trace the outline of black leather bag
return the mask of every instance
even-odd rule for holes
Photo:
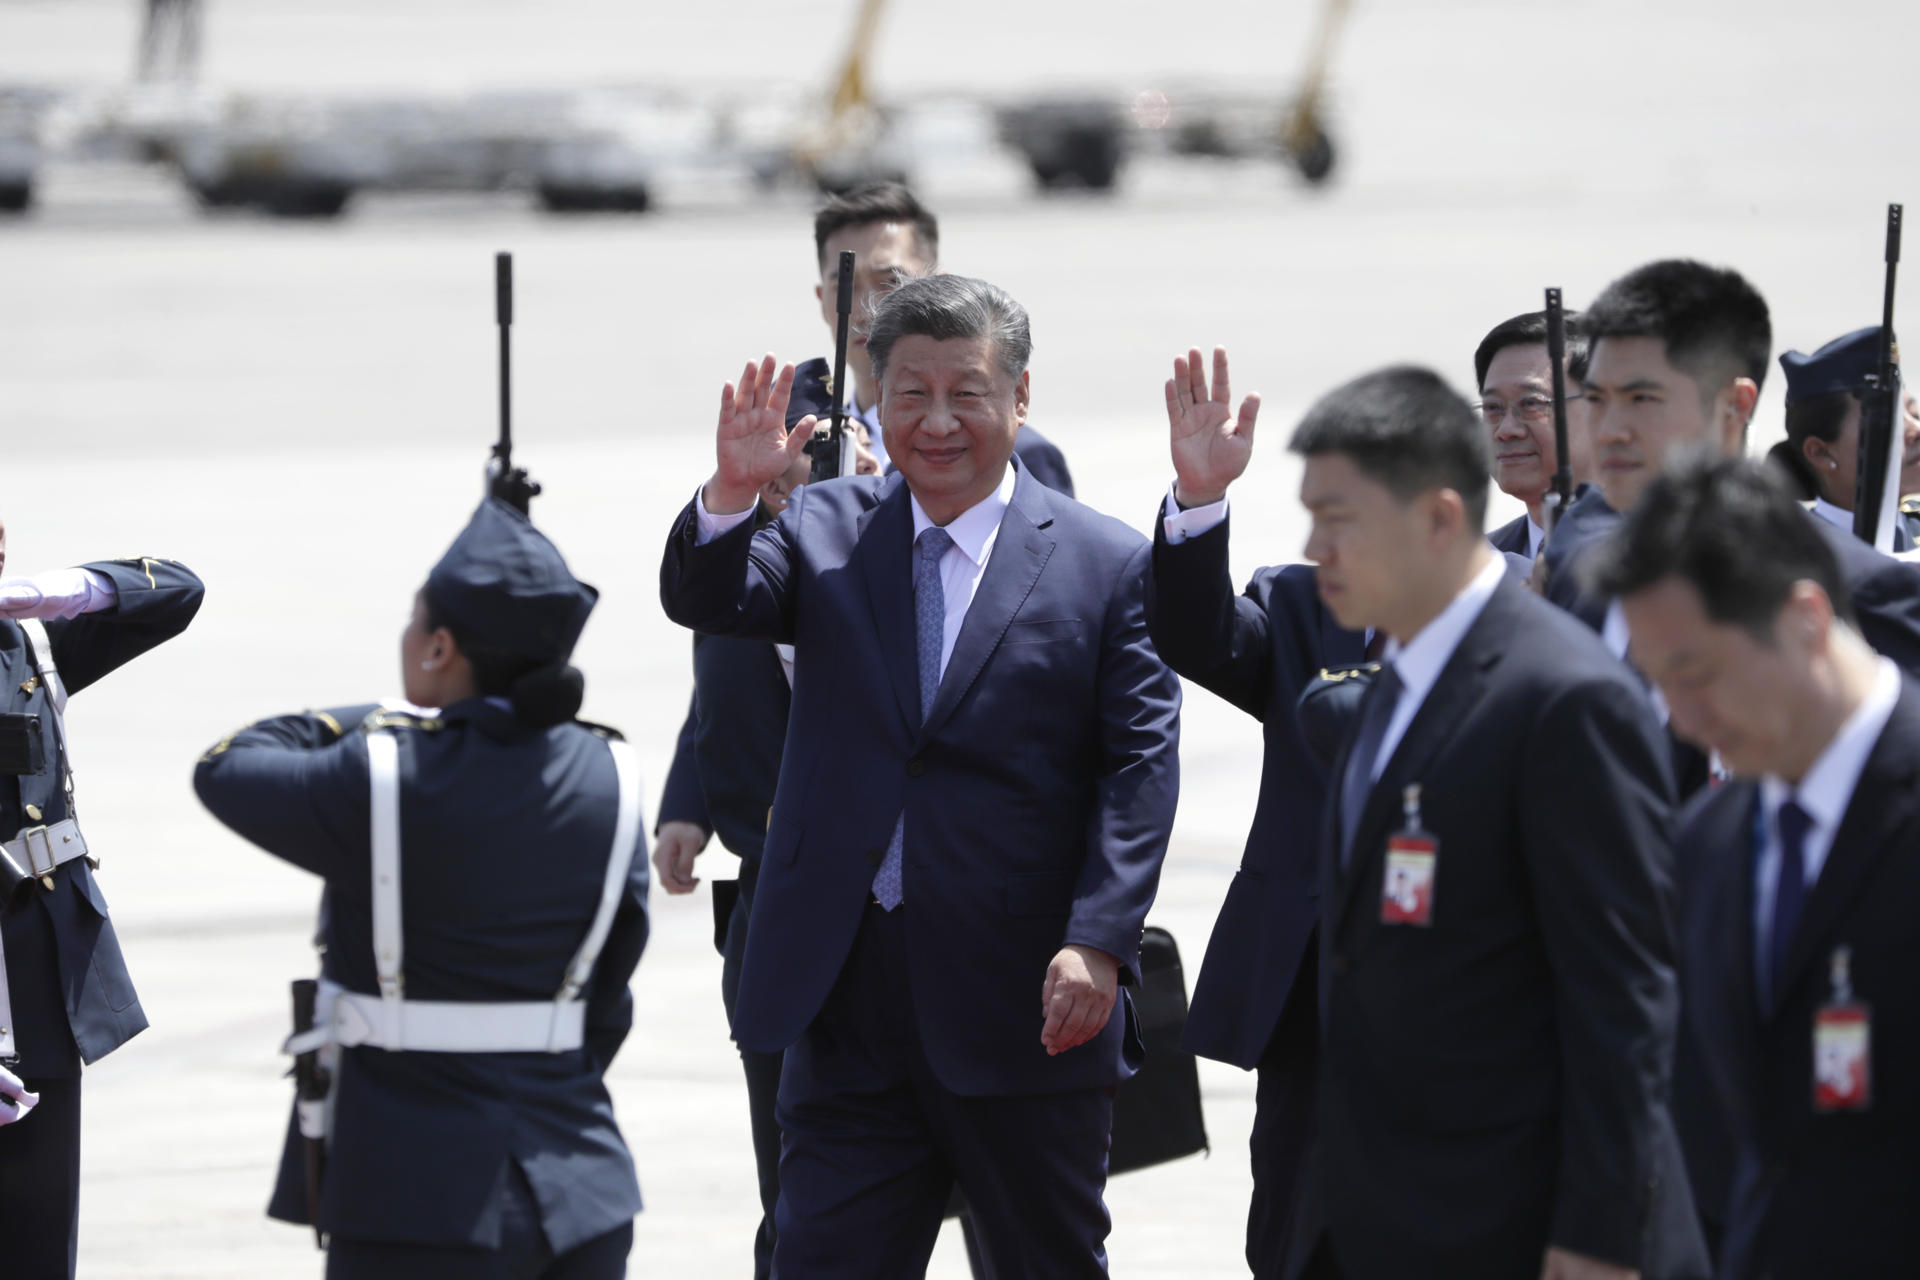
[[[1188,1013],[1188,995],[1178,946],[1168,930],[1148,925],[1141,942],[1139,984],[1132,992],[1146,1057],[1140,1070],[1116,1089],[1109,1163],[1109,1175],[1134,1171],[1208,1150],[1195,1056],[1179,1045]],[[946,1215],[964,1212],[965,1200],[956,1185]]]

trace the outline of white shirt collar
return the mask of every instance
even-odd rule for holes
[[[1850,534],[1853,532],[1854,518],[1852,513],[1841,509],[1822,496],[1815,500],[1811,509],[1813,514]]]
[[[1460,643],[1478,617],[1507,572],[1506,557],[1489,549],[1489,561],[1448,605],[1403,646],[1390,637],[1382,657],[1391,664],[1403,687],[1402,703],[1417,705],[1432,687]]]
[[[1542,526],[1535,522],[1529,513],[1527,517],[1528,539],[1528,549],[1527,554],[1530,559],[1537,557],[1544,544],[1546,537],[1546,531]]]
[[[1013,494],[1016,478],[1014,465],[1009,461],[997,490],[943,526],[958,548],[976,565],[983,564]],[[915,496],[910,494],[914,540],[934,524]]]
[[[1796,787],[1773,774],[1763,775],[1760,784],[1769,824],[1775,821],[1779,806],[1791,797],[1806,811],[1829,844],[1847,808],[1869,755],[1888,723],[1900,695],[1900,676],[1892,660],[1879,656],[1874,683],[1862,701],[1846,719]],[[1813,868],[1809,868],[1808,881],[1812,879]]]

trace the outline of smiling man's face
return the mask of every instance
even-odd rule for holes
[[[1501,490],[1532,508],[1544,498],[1558,462],[1554,431],[1551,368],[1545,344],[1517,344],[1500,349],[1491,359],[1481,391],[1481,412],[1491,434],[1495,462],[1494,479]],[[1584,402],[1574,395],[1568,405],[1569,464],[1577,484],[1590,476],[1590,438],[1586,427]]]

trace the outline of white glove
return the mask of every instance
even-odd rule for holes
[[[14,1101],[12,1106],[0,1101],[0,1127],[16,1122],[26,1117],[39,1100],[39,1096],[26,1090],[22,1081],[5,1067],[0,1066],[0,1094]]]
[[[0,617],[11,618],[67,619],[113,606],[117,601],[117,593],[111,582],[101,575],[81,567],[55,570],[29,577],[0,580]]]

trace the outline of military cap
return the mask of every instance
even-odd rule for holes
[[[1795,350],[1782,353],[1778,359],[1787,380],[1786,401],[1789,405],[1805,399],[1838,391],[1857,392],[1877,369],[1880,326],[1871,326],[1850,332],[1825,344],[1811,355]]]
[[[465,644],[546,663],[565,660],[571,653],[597,599],[597,590],[573,577],[558,549],[521,513],[503,501],[490,497],[482,502],[467,525],[428,575],[426,589],[435,610]]]

